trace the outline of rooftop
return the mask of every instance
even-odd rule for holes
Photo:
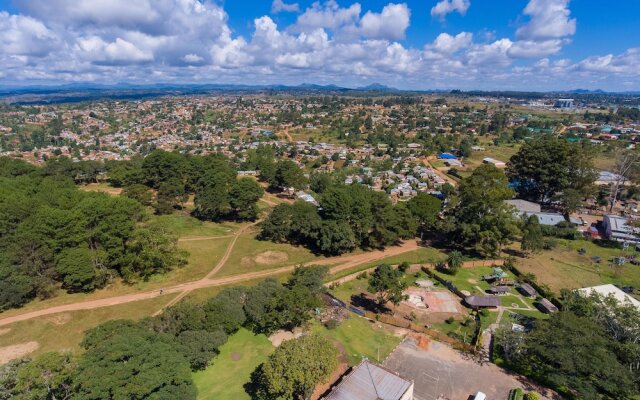
[[[324,399],[327,400],[400,400],[407,392],[413,388],[413,382],[401,377],[393,372],[385,368],[372,363],[365,359],[348,374],[343,379]]]
[[[628,301],[632,304],[638,308],[640,308],[640,301],[629,295],[619,288],[612,284],[601,285],[592,287],[588,287],[576,290],[581,294],[588,295],[592,293],[596,293],[605,297],[611,296],[615,298],[618,302],[622,304]]]

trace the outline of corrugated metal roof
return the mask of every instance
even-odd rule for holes
[[[500,299],[496,296],[469,296],[465,298],[465,302],[472,307],[498,307],[500,304]]]
[[[399,400],[409,389],[413,383],[397,375],[386,369],[364,360],[347,375],[340,384],[333,389],[325,399],[328,400]]]

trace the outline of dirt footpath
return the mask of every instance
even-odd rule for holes
[[[415,384],[414,393],[414,400],[466,400],[479,391],[485,392],[488,399],[497,400],[506,399],[511,389],[520,387],[526,391],[535,390],[541,393],[540,388],[535,387],[522,377],[508,372],[491,363],[480,364],[476,361],[466,357],[461,353],[441,343],[428,339],[419,347],[414,339],[409,337],[383,362],[385,366],[397,372],[403,377],[414,380]],[[541,397],[546,400],[557,400],[552,397]]]

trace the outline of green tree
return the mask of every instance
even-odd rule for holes
[[[244,220],[254,220],[258,215],[258,210],[257,203],[264,193],[264,191],[258,182],[250,178],[240,178],[232,187],[230,193],[230,206],[237,219]]]
[[[348,224],[344,222],[328,221],[324,221],[321,226],[318,239],[318,247],[321,251],[329,254],[338,255],[351,251],[357,247],[356,237]]]
[[[64,249],[57,258],[56,263],[56,272],[62,277],[63,283],[63,287],[67,289],[71,292],[80,291],[90,291],[106,283],[108,278],[106,268],[99,269],[96,267],[104,264],[99,258],[97,252],[93,252],[85,247]]]
[[[337,351],[331,342],[323,337],[312,335],[285,342],[275,350],[253,375],[254,384],[258,387],[259,392],[263,398],[308,399],[318,383],[325,381],[337,365]]]
[[[433,228],[437,220],[437,217],[442,208],[442,202],[435,197],[424,193],[418,193],[418,195],[414,197],[407,202],[407,206],[414,218],[418,221],[420,228],[420,233],[422,239],[424,233]]]
[[[522,238],[521,245],[521,249],[526,252],[538,252],[544,248],[544,238],[541,226],[536,215],[527,216],[523,217]]]
[[[157,193],[156,209],[156,213],[161,215],[173,213],[174,208],[182,205],[187,199],[187,195],[184,183],[179,178],[170,178],[160,183]]]
[[[403,273],[387,264],[380,264],[371,275],[368,282],[368,291],[377,295],[377,299],[380,306],[384,306],[388,302],[390,302],[397,306],[402,301],[406,299],[406,297],[403,293],[406,288],[406,284],[402,281]]]
[[[462,268],[463,262],[463,255],[458,251],[453,251],[448,254],[447,260],[447,269],[452,275],[456,275],[458,271]]]
[[[512,207],[503,202],[512,198],[514,193],[509,187],[504,173],[493,165],[484,164],[479,167],[468,177],[463,179],[458,189],[458,203],[451,213],[454,221],[455,233],[460,244],[466,248],[473,249],[481,254],[494,256],[498,254],[502,247],[512,241],[518,232],[518,228],[513,213]]]
[[[593,161],[595,154],[591,146],[580,143],[571,143],[561,138],[543,137],[542,139],[525,142],[518,152],[510,160],[507,165],[507,174],[511,180],[517,183],[517,189],[520,196],[536,201],[546,202],[557,199],[561,200],[565,206],[570,206],[577,193],[583,197],[591,194],[593,183],[598,175],[593,165]],[[563,192],[571,197],[562,196]],[[573,192],[566,193],[570,188]]]
[[[177,338],[178,343],[184,348],[182,352],[187,359],[192,370],[201,370],[206,368],[211,360],[218,354],[218,348],[227,342],[227,334],[221,330],[211,332],[203,330],[197,331],[185,331],[179,334]]]
[[[76,371],[77,365],[71,354],[63,354],[52,352],[43,354],[29,362],[21,366],[17,371],[14,391],[16,400],[56,400],[71,399],[74,393],[73,386],[73,381]]]
[[[127,334],[117,334],[89,348],[79,362],[77,375],[74,380],[78,399],[94,400],[115,399],[177,399],[196,400],[196,389],[192,381],[189,363],[177,349],[176,345],[159,340],[152,336],[142,336]]]
[[[282,160],[277,163],[273,181],[270,182],[272,187],[282,189],[288,188],[292,187],[296,189],[302,189],[307,185],[307,180],[304,176],[303,172],[297,164],[290,160]]]
[[[152,275],[167,272],[178,266],[182,266],[186,264],[186,252],[178,249],[177,242],[177,238],[174,234],[161,224],[152,224],[135,230],[127,241],[126,248],[120,273],[127,280],[131,281],[139,277],[145,280],[149,279]]]
[[[140,184],[133,184],[124,187],[122,193],[123,196],[133,199],[145,206],[151,206],[153,199],[153,195],[147,186]]]

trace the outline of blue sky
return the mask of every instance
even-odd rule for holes
[[[317,83],[355,87],[376,82],[406,89],[477,89],[552,90],[581,88],[623,91],[640,91],[640,0],[618,0],[607,2],[592,0],[440,0],[383,1],[231,0],[221,1],[187,0],[0,0],[0,85],[54,84],[75,82],[128,83],[170,82],[284,84]]]

